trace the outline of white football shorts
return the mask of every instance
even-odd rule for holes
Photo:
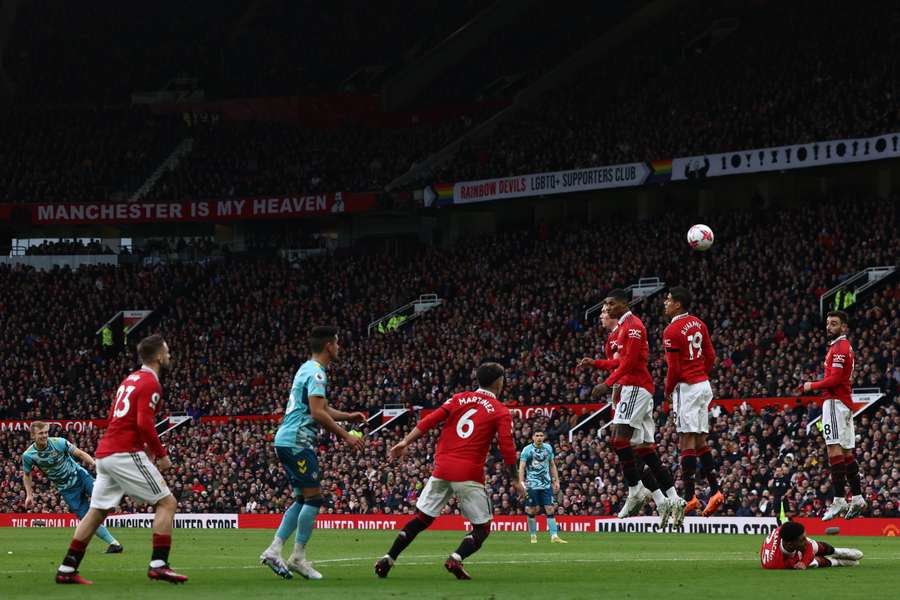
[[[461,513],[474,525],[484,524],[492,520],[493,511],[491,503],[483,483],[472,481],[452,482],[436,478],[430,477],[416,503],[416,508],[430,517],[437,517],[453,495],[457,497]]]
[[[639,386],[622,386],[618,391],[618,399],[614,393],[615,413],[612,423],[630,425],[634,430],[631,440],[632,445],[655,442],[655,424],[653,420],[653,398],[649,391]]]
[[[94,486],[90,506],[102,510],[112,510],[118,505],[124,494],[137,501],[154,504],[171,493],[161,473],[144,452],[124,452],[110,455],[96,460],[97,477]]]
[[[838,399],[827,399],[823,402],[822,417],[823,433],[826,445],[838,444],[843,448],[848,450],[855,448],[855,431],[852,411]]]
[[[676,384],[673,394],[673,404],[676,416],[676,432],[681,433],[709,433],[709,406],[713,399],[713,394],[709,381],[703,381],[695,384],[680,383]]]

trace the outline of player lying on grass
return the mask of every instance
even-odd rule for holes
[[[461,513],[472,523],[472,530],[445,562],[445,568],[459,579],[471,579],[463,566],[464,559],[478,551],[489,534],[493,511],[484,483],[484,465],[493,440],[496,435],[508,478],[519,496],[524,498],[525,490],[518,477],[516,453],[512,436],[512,420],[509,410],[499,400],[504,384],[504,369],[500,364],[488,362],[477,368],[478,390],[454,395],[440,407],[422,419],[405,438],[389,450],[391,460],[402,458],[411,444],[436,426],[443,423],[435,454],[435,467],[416,504],[416,513],[399,534],[386,555],[375,563],[375,573],[380,577],[386,577],[402,551],[439,516],[451,497],[456,495]]]
[[[860,550],[848,548],[836,548],[824,542],[820,542],[806,538],[804,526],[798,522],[788,521],[769,534],[760,549],[760,559],[763,569],[785,569],[804,570],[808,568],[817,568],[858,566],[863,554]]]
[[[63,438],[57,437],[49,438],[49,426],[46,422],[35,421],[30,427],[33,444],[22,454],[23,472],[23,480],[26,493],[25,507],[29,510],[34,507],[33,481],[31,475],[33,468],[39,468],[60,492],[70,509],[80,520],[87,514],[94,485],[94,481],[89,472],[75,462],[76,458],[88,466],[95,467],[93,458]],[[105,553],[121,553],[124,549],[102,524],[96,531],[97,536],[109,545]]]

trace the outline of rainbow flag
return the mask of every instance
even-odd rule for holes
[[[430,188],[433,193],[433,197],[429,199],[429,194],[426,193],[426,206],[443,207],[454,203],[454,184],[443,183],[439,184],[431,184]]]
[[[652,173],[648,179],[647,183],[664,183],[671,180],[672,172],[672,159],[667,159],[665,160],[661,160],[653,161],[649,163]]]

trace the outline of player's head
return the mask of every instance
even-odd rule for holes
[[[316,356],[320,362],[328,363],[338,358],[340,348],[338,340],[338,328],[334,326],[318,326],[313,327],[309,335],[309,344],[312,354]]]
[[[30,426],[31,439],[36,443],[36,445],[42,448],[48,443],[49,433],[49,424],[41,421],[35,421]]]
[[[693,297],[691,293],[687,288],[679,286],[671,287],[664,301],[665,315],[670,318],[689,312]]]
[[[171,359],[168,345],[160,334],[153,334],[142,339],[138,344],[137,349],[138,355],[142,365],[153,368],[160,372],[169,368]]]
[[[604,300],[604,305],[607,310],[610,317],[618,319],[628,311],[629,293],[622,289],[611,289]]]
[[[605,305],[601,308],[600,319],[603,327],[608,330],[611,330],[616,326],[617,320],[611,317]]]
[[[543,444],[545,437],[545,431],[538,429],[533,432],[532,437],[533,442],[535,446],[540,446]]]
[[[506,370],[499,364],[495,362],[486,362],[479,366],[476,372],[476,377],[480,388],[493,392],[498,398],[502,391],[505,381],[504,375]]]
[[[781,525],[780,529],[780,533],[783,547],[786,551],[791,552],[802,551],[805,547],[806,539],[804,526],[799,522],[789,521]]]
[[[849,327],[849,318],[846,312],[842,311],[832,311],[827,313],[826,324],[826,330],[830,338],[834,338],[846,334]]]

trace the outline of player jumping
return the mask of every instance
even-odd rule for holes
[[[388,553],[375,563],[375,573],[380,577],[386,577],[402,551],[411,544],[417,535],[429,527],[453,495],[457,497],[462,514],[471,522],[473,529],[445,562],[445,568],[459,579],[471,579],[463,565],[463,560],[478,551],[489,534],[492,517],[492,507],[484,485],[484,467],[491,443],[496,434],[508,478],[520,497],[524,497],[525,491],[518,477],[516,453],[512,436],[512,420],[509,410],[499,400],[504,384],[504,369],[500,364],[488,362],[481,365],[476,372],[479,388],[475,391],[456,394],[437,409],[422,419],[404,439],[390,449],[389,456],[393,459],[404,457],[409,445],[445,420],[435,451],[435,467],[416,504],[416,514],[398,535]]]
[[[828,312],[826,323],[826,331],[831,340],[824,364],[826,376],[822,380],[802,383],[803,392],[825,390],[822,410],[822,423],[834,490],[834,500],[823,516],[823,520],[827,521],[842,515],[847,519],[857,517],[866,509],[867,505],[862,495],[859,471],[854,452],[855,436],[850,382],[855,362],[854,352],[846,336],[849,326],[848,315],[842,311]],[[849,481],[852,496],[849,506],[846,500],[846,485]]]
[[[615,409],[612,445],[616,453],[629,490],[625,504],[619,514],[620,518],[637,515],[649,495],[653,495],[662,526],[666,525],[673,510],[683,501],[676,493],[670,474],[662,465],[655,448],[655,424],[652,417],[654,384],[648,369],[649,349],[646,330],[641,320],[628,309],[628,293],[620,289],[613,289],[603,303],[610,317],[618,320],[615,343],[618,357],[614,362],[614,369],[604,382],[594,387],[591,397],[596,399],[607,393],[615,384],[621,385],[613,394]],[[641,459],[648,469],[645,475],[652,487],[644,485],[636,459]],[[582,359],[578,366],[592,364],[591,359]]]
[[[788,521],[770,533],[760,549],[760,559],[763,569],[785,569],[804,570],[808,568],[846,567],[857,566],[864,555],[860,550],[849,548],[835,548],[824,542],[807,539],[803,525],[797,522]]]
[[[317,326],[312,329],[309,339],[311,357],[299,369],[294,377],[287,406],[274,440],[275,450],[286,472],[293,491],[295,500],[287,510],[272,542],[260,557],[261,563],[269,567],[279,576],[290,579],[292,571],[308,579],[323,579],[321,575],[306,558],[306,546],[312,534],[316,517],[323,503],[321,491],[319,464],[316,452],[318,434],[321,427],[340,438],[352,449],[362,449],[365,443],[362,437],[356,437],[338,425],[336,421],[365,422],[366,416],[360,412],[347,413],[331,408],[326,398],[327,368],[339,356],[338,328],[329,326]],[[282,559],[283,544],[296,529],[294,548],[287,562]]]
[[[713,515],[724,502],[724,496],[719,489],[718,478],[710,449],[706,437],[709,432],[709,405],[714,400],[708,374],[714,365],[716,358],[708,330],[704,322],[688,313],[693,297],[690,291],[683,287],[672,287],[664,302],[665,314],[671,321],[664,331],[663,340],[667,369],[665,384],[665,396],[675,416],[681,454],[681,464],[684,498],[690,499],[689,504],[678,503],[673,511],[673,524],[676,528],[682,525],[685,513],[700,507],[695,495],[695,476],[699,459],[701,472],[709,484],[711,496],[702,514],[706,517]]]
[[[91,537],[125,494],[153,505],[155,509],[152,555],[148,570],[148,578],[175,583],[185,583],[188,578],[172,570],[168,564],[174,515],[178,504],[160,472],[171,469],[172,463],[155,430],[155,416],[162,408],[162,390],[159,375],[170,366],[169,347],[160,335],[152,335],[139,342],[137,349],[143,367],[125,378],[118,388],[109,413],[108,426],[96,449],[96,467],[98,476],[93,489],[89,510],[78,526],[67,553],[57,571],[55,582],[65,584],[88,584],[93,583],[80,577],[78,570]]]
[[[71,510],[80,520],[88,512],[90,500],[94,485],[94,480],[89,473],[75,461],[76,458],[88,466],[95,468],[94,460],[89,455],[72,444],[68,440],[58,437],[49,438],[49,424],[37,421],[31,424],[30,428],[33,444],[22,454],[23,472],[23,480],[26,493],[25,507],[30,510],[35,505],[31,472],[34,466],[43,471],[53,485],[57,488]],[[122,553],[123,546],[113,537],[105,526],[101,525],[95,535],[108,544],[106,553]]]
[[[544,442],[545,432],[536,429],[532,435],[533,442],[524,448],[520,454],[518,471],[519,479],[527,490],[526,512],[528,516],[528,526],[532,543],[537,543],[537,525],[535,516],[542,507],[546,515],[551,543],[566,544],[558,535],[558,526],[555,519],[556,506],[555,495],[560,489],[559,478],[552,447]]]

